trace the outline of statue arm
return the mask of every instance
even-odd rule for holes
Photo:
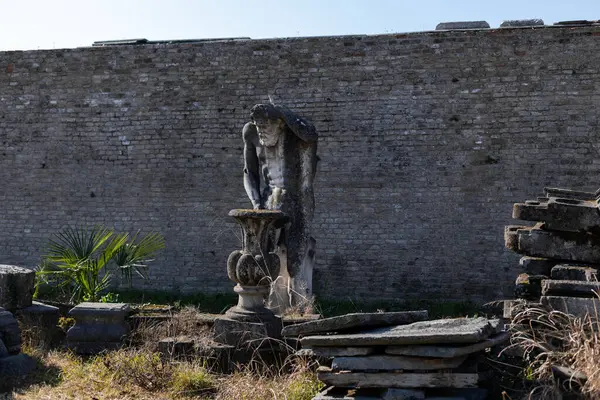
[[[317,141],[318,135],[314,126],[314,125],[303,118],[299,116],[284,106],[276,106],[281,115],[281,117],[292,132],[299,138],[305,142],[313,143]]]
[[[248,196],[252,203],[254,209],[262,209],[262,203],[260,193],[260,185],[259,164],[258,157],[256,153],[255,141],[253,140],[257,135],[256,128],[253,123],[248,123],[243,127],[244,157],[244,176],[243,180],[245,189]]]

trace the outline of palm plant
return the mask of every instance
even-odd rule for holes
[[[112,275],[110,269],[112,264],[119,270],[131,285],[133,271],[146,278],[147,263],[153,260],[154,254],[165,246],[164,238],[159,233],[151,233],[138,240],[139,231],[130,240],[128,234],[117,234],[112,230],[102,226],[95,226],[90,229],[79,227],[70,227],[54,235],[49,243],[47,252],[37,273],[40,282],[48,282],[48,277],[62,288],[66,288],[71,292],[71,302],[90,301],[98,301],[102,293],[109,287]]]

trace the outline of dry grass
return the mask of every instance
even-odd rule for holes
[[[600,334],[597,314],[580,318],[557,311],[549,311],[541,308],[529,307],[523,305],[521,310],[516,315],[511,324],[512,338],[512,347],[521,349],[528,364],[524,372],[525,378],[534,383],[534,387],[529,394],[529,399],[562,399],[564,394],[568,393],[581,395],[585,399],[600,399]],[[584,381],[573,379],[565,381],[559,381],[553,372],[553,367],[565,367],[583,374],[588,378]]]
[[[322,387],[313,370],[307,363],[296,363],[291,372],[278,371],[268,368],[241,368],[231,375],[221,375],[210,373],[203,365],[202,360],[175,362],[163,361],[157,354],[142,350],[124,349],[95,357],[84,359],[71,353],[54,351],[44,355],[35,375],[39,375],[50,369],[54,370],[55,379],[36,381],[33,377],[28,384],[20,384],[12,392],[12,398],[37,400],[48,399],[178,399],[182,398],[201,399],[237,400],[243,399],[254,400],[268,399],[310,400]]]
[[[194,337],[198,340],[209,340],[209,329],[196,309],[187,307],[168,321],[143,325],[134,333],[134,341],[141,345],[107,353],[95,357],[83,358],[66,351],[49,351],[40,343],[36,343],[33,336],[29,338],[23,350],[38,360],[37,370],[25,380],[17,380],[12,383],[12,394],[6,395],[11,399],[29,399],[33,400],[54,399],[135,399],[148,400],[188,398],[192,399],[253,400],[267,399],[310,400],[321,387],[314,371],[315,367],[302,360],[295,359],[279,369],[255,359],[251,367],[239,367],[236,372],[227,375],[214,373],[206,368],[207,360],[198,358],[188,358],[184,360],[165,359],[156,352],[156,342],[164,337],[182,335]]]

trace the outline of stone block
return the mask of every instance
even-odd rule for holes
[[[585,263],[600,263],[600,237],[584,232],[577,233],[573,232],[550,231],[542,229],[540,223],[534,227],[512,226],[507,226],[505,230],[505,241],[506,247],[518,253],[534,257],[551,258],[562,260],[567,260]]]
[[[213,327],[214,338],[215,342],[243,348],[248,347],[256,348],[263,347],[268,347],[272,346],[272,339],[280,338],[282,327],[280,318],[275,318],[267,323],[239,321],[224,317],[220,317],[215,320]]]
[[[522,20],[506,20],[502,22],[500,26],[501,28],[516,27],[523,27],[542,26],[544,25],[544,21],[540,19],[524,19]]]
[[[524,256],[519,261],[519,263],[522,268],[523,272],[529,275],[540,275],[548,277],[551,273],[552,268],[562,262],[559,260],[545,258]]]
[[[3,358],[9,356],[10,354],[8,351],[8,350],[3,341],[0,338],[0,358]]]
[[[13,355],[18,354],[21,350],[21,334],[19,326],[17,321],[14,317],[13,314],[8,311],[4,310],[0,307],[0,339],[4,344],[9,354]]]
[[[332,371],[339,371],[345,370],[356,371],[389,371],[402,370],[425,371],[444,369],[453,369],[458,367],[466,360],[466,355],[452,358],[439,358],[421,357],[398,355],[370,355],[372,356],[354,357],[334,357],[332,364]]]
[[[508,342],[510,336],[510,332],[502,332],[481,342],[464,346],[421,345],[395,346],[388,346],[384,351],[388,354],[401,355],[415,357],[448,358],[452,359],[483,351],[488,348]]]
[[[105,349],[115,349],[121,346],[125,338],[129,335],[130,329],[126,319],[130,312],[130,308],[129,304],[121,303],[102,303],[84,302],[74,307],[68,314],[75,319],[75,325],[70,328],[67,332],[67,347],[75,352],[83,354],[93,354],[101,351]]]
[[[559,296],[542,296],[540,300],[542,305],[550,308],[554,310],[559,311],[579,317],[584,317],[588,315],[595,317],[597,312],[600,308],[600,303],[597,298],[582,298]]]
[[[552,279],[561,280],[568,280],[583,281],[592,282],[597,281],[597,269],[589,266],[585,266],[565,264],[560,264],[553,267],[550,275]]]
[[[559,296],[582,297],[597,297],[596,293],[600,293],[600,282],[568,281],[570,280],[542,280],[542,294],[545,296]]]
[[[515,203],[513,206],[513,218],[526,221],[544,222],[546,230],[572,231],[570,232],[589,231],[600,226],[600,216],[596,199],[584,200],[568,198],[559,198],[551,197],[544,201],[528,201],[524,203]]]
[[[36,363],[34,359],[28,355],[23,354],[16,355],[0,358],[0,377],[22,377],[30,373],[35,369]]]
[[[158,350],[162,355],[170,357],[185,357],[193,355],[195,352],[195,341],[193,338],[185,336],[180,336],[176,337],[172,337],[163,339],[159,341],[158,346]]]
[[[16,317],[20,322],[23,329],[33,331],[42,340],[47,344],[51,346],[58,344],[64,337],[63,331],[58,327],[58,323],[60,315],[60,311],[58,307],[45,304],[37,301],[33,301],[31,306],[21,309],[16,312]]]
[[[34,291],[35,272],[29,269],[10,265],[0,265],[0,307],[4,308],[10,311],[14,311],[18,309],[27,307],[31,305]]]
[[[315,336],[308,336],[301,339],[302,345],[306,347],[324,347],[394,345],[423,344],[463,344],[480,342],[486,339],[493,333],[494,329],[486,318],[456,318],[431,321],[424,321],[406,325],[373,329],[354,334],[346,334]]]
[[[341,387],[380,388],[459,388],[476,387],[478,380],[478,373],[461,373],[439,372],[418,373],[406,372],[380,372],[376,373],[362,372],[335,372],[321,367],[318,372],[318,379],[328,385]]]
[[[444,22],[440,23],[436,26],[435,30],[453,30],[476,29],[489,29],[490,25],[485,21],[460,21],[456,22]]]
[[[410,324],[414,322],[428,320],[428,313],[425,309],[420,311],[389,312],[375,313],[354,313],[328,318],[316,320],[284,327],[282,331],[282,336],[304,336],[316,333],[329,332],[335,332],[355,330],[363,330],[367,328]]]
[[[531,300],[538,300],[541,295],[542,287],[542,281],[547,278],[547,276],[537,275],[520,274],[517,278],[515,284],[514,294],[516,298],[520,299]]]

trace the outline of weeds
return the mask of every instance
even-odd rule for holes
[[[597,315],[590,315],[580,318],[558,311],[549,311],[543,308],[529,307],[524,303],[521,310],[515,315],[510,327],[512,332],[511,347],[520,349],[527,364],[523,372],[523,378],[531,382],[534,387],[530,392],[529,399],[561,399],[564,393],[576,394],[580,393],[587,399],[598,399],[600,395],[600,348]],[[559,379],[558,370],[567,371],[569,376],[565,379]],[[584,375],[588,379],[575,379],[577,375]]]

